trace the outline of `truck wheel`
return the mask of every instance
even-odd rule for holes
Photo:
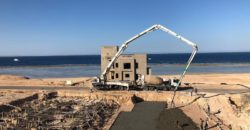
[[[150,91],[154,90],[154,87],[149,86],[148,89],[148,90],[152,90]]]
[[[170,87],[170,90],[173,91],[176,89],[174,87]]]
[[[149,89],[149,87],[148,86],[144,86],[143,89],[144,90],[148,91]]]

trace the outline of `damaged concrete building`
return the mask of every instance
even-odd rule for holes
[[[108,74],[107,75],[107,80],[112,81],[130,81],[135,82],[140,76],[141,75],[150,75],[151,73],[151,71],[150,67],[147,66],[147,55],[145,54],[122,54],[113,65]],[[101,50],[101,71],[103,72],[113,57],[117,52],[119,48],[118,46],[103,46]]]

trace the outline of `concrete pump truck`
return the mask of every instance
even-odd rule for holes
[[[136,35],[131,38],[123,43],[119,48],[117,52],[112,58],[108,64],[107,66],[99,77],[95,77],[92,82],[93,87],[97,89],[102,90],[121,89],[125,90],[124,89],[128,90],[133,89],[143,89],[150,90],[154,89],[171,90],[177,90],[178,88],[181,84],[181,82],[185,75],[192,61],[198,50],[198,48],[196,44],[167,28],[161,25],[157,24],[156,24]],[[183,72],[178,79],[174,78],[166,79],[159,77],[155,76],[141,75],[137,78],[136,82],[126,81],[109,81],[107,77],[108,72],[109,72],[113,65],[119,57],[128,47],[128,45],[137,39],[151,32],[155,31],[157,30],[161,30],[175,37],[185,43],[189,45],[193,48],[193,50],[187,62]]]

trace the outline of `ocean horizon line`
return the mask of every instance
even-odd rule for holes
[[[2,68],[53,68],[70,67],[82,67],[86,66],[87,68],[87,66],[100,67],[100,64],[60,64],[56,65],[27,65],[11,66],[0,66],[0,70]],[[191,67],[192,66],[250,66],[250,62],[248,63],[231,63],[227,62],[229,63],[192,63]],[[168,66],[166,65],[173,66],[184,66],[187,64],[185,63],[148,63],[148,67],[155,66]]]
[[[63,56],[61,57],[66,56],[99,56],[102,54],[72,54],[64,55],[59,54],[57,55],[12,55],[0,56],[0,58],[11,57],[15,58],[18,57],[58,57]],[[144,54],[151,55],[166,54],[191,54],[191,52],[187,52],[173,53],[148,53],[137,52],[133,53],[122,53],[125,54],[129,54],[127,55],[136,54]],[[250,53],[250,51],[246,51],[240,52],[233,51],[231,52],[197,52],[197,54],[217,54],[226,53],[224,54],[229,53]]]

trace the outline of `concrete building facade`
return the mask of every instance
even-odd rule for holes
[[[147,55],[145,54],[131,54],[127,55],[123,54],[125,55],[121,55],[113,65],[107,75],[107,80],[110,81],[130,81],[134,82],[142,75],[149,75],[151,72],[150,68],[147,65]],[[113,57],[117,52],[119,48],[117,47],[119,46],[103,46],[101,50],[101,71],[103,72],[106,67]]]

